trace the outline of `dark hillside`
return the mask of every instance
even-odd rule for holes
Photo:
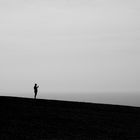
[[[113,105],[98,104],[88,103],[72,102],[64,101],[48,100],[36,99],[38,100],[24,98],[12,97],[0,97],[0,140],[12,140],[10,139],[17,140],[48,140],[128,140],[140,140],[140,108],[136,107]]]

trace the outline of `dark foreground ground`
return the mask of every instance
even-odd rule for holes
[[[0,140],[128,140],[140,140],[140,108],[124,106],[120,106],[99,104],[82,103],[74,102],[59,101],[49,100],[36,100],[24,98],[6,97],[0,97]]]

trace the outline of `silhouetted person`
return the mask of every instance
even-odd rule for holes
[[[36,99],[37,94],[39,86],[38,87],[36,83],[34,86],[34,99]]]

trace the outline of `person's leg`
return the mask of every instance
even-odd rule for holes
[[[34,93],[34,99],[36,99],[36,90]]]
[[[37,92],[37,91],[35,91],[35,98],[36,100]]]

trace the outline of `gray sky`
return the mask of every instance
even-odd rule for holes
[[[55,98],[85,101],[119,103],[123,104],[122,93],[126,101],[128,101],[128,94],[130,102],[135,102],[130,99],[135,97],[140,99],[140,27],[140,0],[56,0],[0,0],[0,67],[0,89],[1,95],[7,95],[33,97],[33,86],[36,81],[40,86],[38,98]],[[90,95],[87,99],[87,94]]]

